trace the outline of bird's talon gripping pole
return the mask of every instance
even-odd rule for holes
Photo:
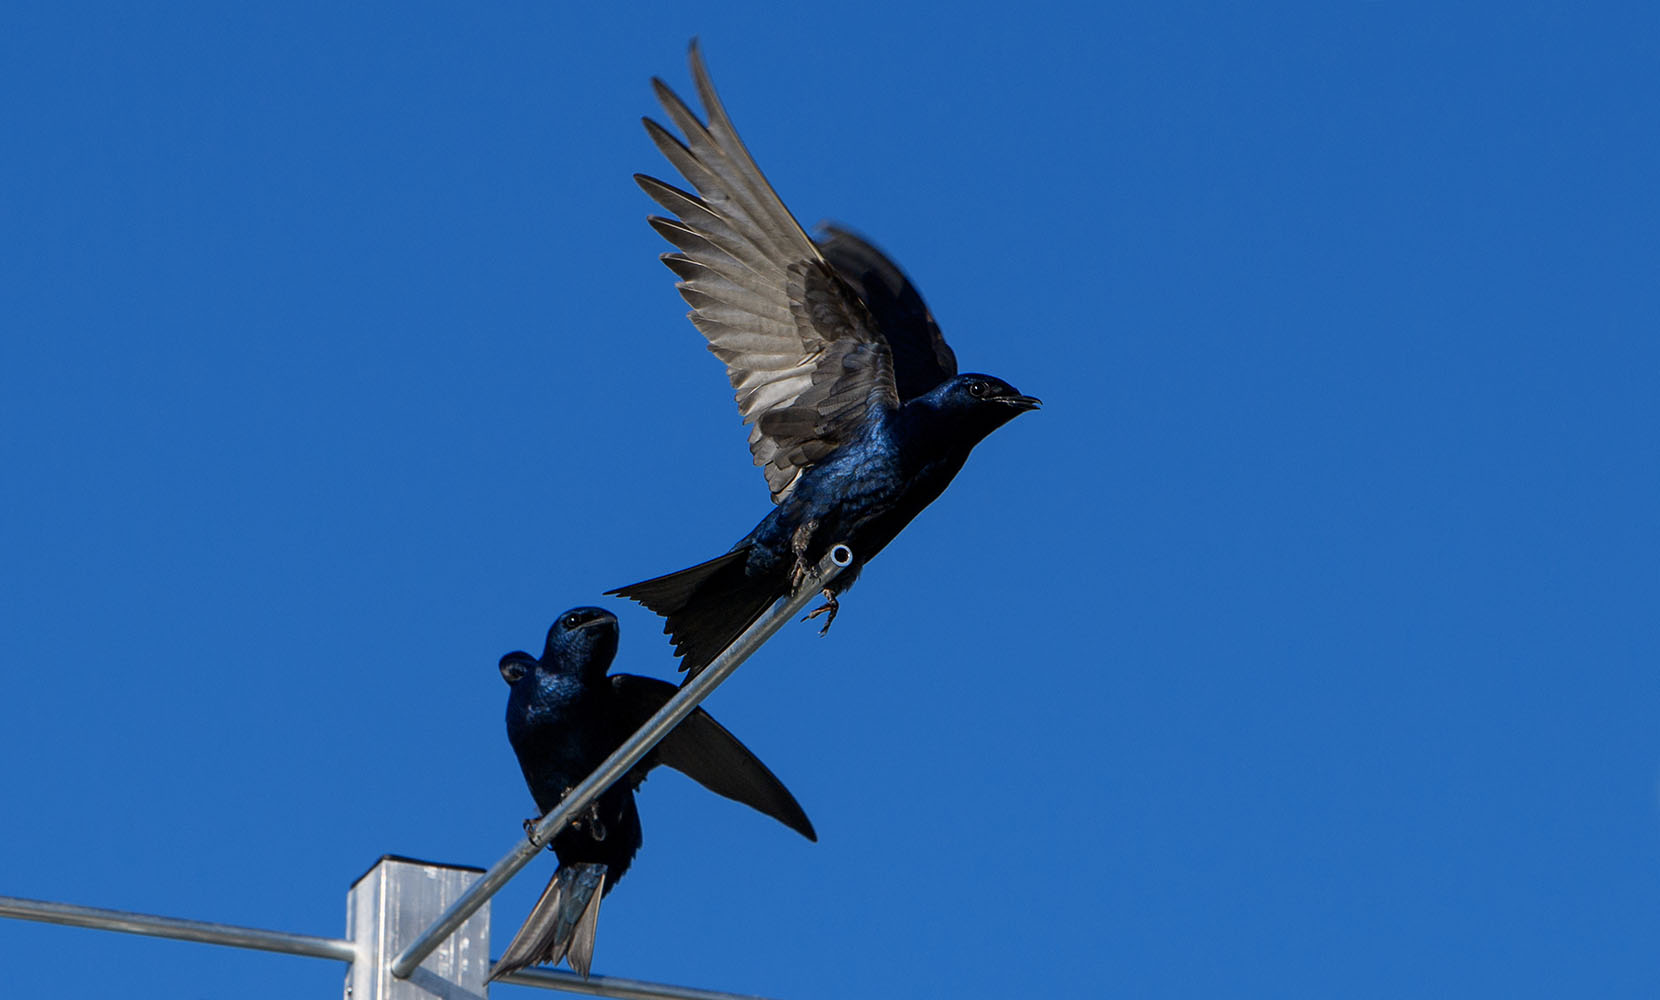
[[[824,588],[853,562],[852,549],[838,542],[812,571],[803,587],[773,604],[772,608],[726,647],[704,670],[685,684],[655,715],[528,831],[529,835],[468,888],[442,915],[390,963],[392,976],[407,979],[432,952],[540,852],[540,845],[548,842],[641,759],[723,681],[806,605],[816,590]]]

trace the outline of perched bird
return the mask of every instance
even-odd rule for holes
[[[776,507],[725,555],[685,570],[613,590],[661,615],[689,680],[780,597],[791,593],[833,545],[847,544],[856,560],[823,593],[826,603],[807,616],[836,615],[838,593],[850,587],[859,570],[946,488],[978,441],[1041,401],[988,374],[958,374],[955,357],[917,290],[893,262],[853,232],[830,225],[815,244],[797,223],[752,160],[719,101],[694,40],[690,53],[691,72],[709,120],[706,126],[662,80],[653,79],[656,95],[685,142],[648,117],[643,123],[660,151],[697,191],[695,195],[649,176],[635,175],[642,189],[677,218],[651,217],[649,221],[678,251],[662,255],[712,352],[724,363],[749,435],[752,460],[762,468]]]
[[[600,900],[627,870],[643,839],[634,793],[650,770],[661,763],[688,775],[712,791],[757,809],[815,842],[817,833],[793,795],[749,750],[702,709],[697,709],[551,842],[560,866],[492,973],[492,980],[531,964],[568,962],[583,977],[589,973]],[[601,608],[579,607],[562,614],[550,629],[541,659],[519,650],[500,658],[500,673],[511,688],[506,715],[507,734],[541,815],[550,811],[675,694],[676,686],[653,678],[624,674],[606,675],[620,641],[617,618]]]

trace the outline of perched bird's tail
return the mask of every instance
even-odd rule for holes
[[[621,596],[637,602],[667,619],[664,628],[681,660],[681,669],[687,671],[687,681],[694,677],[763,614],[780,594],[779,581],[748,576],[745,569],[750,547],[742,546],[714,559],[671,574],[608,591],[607,595]]]
[[[587,979],[590,971],[601,899],[604,893],[607,868],[605,864],[577,863],[561,866],[555,873],[524,923],[491,972],[488,982],[531,965],[556,963],[565,958],[576,972]]]

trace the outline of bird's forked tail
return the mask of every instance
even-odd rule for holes
[[[782,591],[781,582],[764,575],[756,578],[745,571],[750,547],[744,545],[716,558],[674,573],[605,592],[638,602],[666,619],[664,632],[669,636],[690,681],[765,612]]]
[[[576,972],[587,979],[591,966],[599,911],[608,869],[605,864],[578,863],[561,866],[555,873],[529,915],[492,970],[488,982],[531,965],[556,963],[565,958]]]

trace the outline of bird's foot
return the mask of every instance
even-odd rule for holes
[[[810,611],[802,620],[803,622],[811,620],[825,614],[829,615],[818,633],[822,636],[827,634],[839,610],[839,604],[835,591],[825,587],[822,591],[826,603]]]
[[[598,802],[589,805],[586,818],[586,823],[591,837],[596,841],[604,841],[607,836],[607,829],[598,812]]]
[[[792,535],[791,548],[795,558],[790,581],[790,589],[794,593],[813,570],[807,559],[807,553],[813,537],[819,526],[819,520],[815,518],[804,522],[796,528]]]

